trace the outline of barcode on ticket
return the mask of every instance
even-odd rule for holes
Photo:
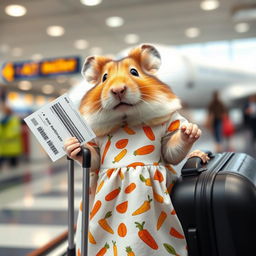
[[[57,155],[59,152],[55,146],[54,145],[52,141],[50,140],[48,141],[47,142],[47,143],[54,154]]]
[[[65,127],[67,129],[71,136],[76,137],[80,143],[85,140],[85,139],[78,129],[77,128],[60,103],[55,103],[51,108],[51,109],[58,117],[61,122]]]
[[[44,140],[48,140],[49,138],[44,130],[40,125],[37,129],[42,137],[43,137]]]

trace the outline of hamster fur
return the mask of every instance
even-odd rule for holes
[[[86,59],[82,69],[82,74],[87,81],[95,85],[92,89],[87,92],[82,99],[79,109],[82,114],[97,136],[103,136],[112,132],[125,124],[132,126],[143,124],[151,126],[158,125],[168,121],[173,113],[181,108],[180,100],[173,92],[170,87],[158,79],[155,75],[161,64],[161,59],[160,55],[154,46],[145,44],[131,50],[127,57],[117,61],[103,56],[91,56]],[[166,161],[172,164],[176,164],[184,158],[190,149],[193,143],[189,144],[181,140],[181,136],[178,131],[171,141],[166,142],[167,146],[162,153]],[[99,163],[99,157],[95,151],[89,146],[93,154],[93,167],[98,169]]]

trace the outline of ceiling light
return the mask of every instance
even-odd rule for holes
[[[0,52],[4,54],[8,52],[10,50],[10,46],[6,44],[2,44],[1,46],[0,44]]]
[[[10,5],[6,7],[5,10],[6,14],[7,14],[14,17],[19,17],[25,15],[27,11],[25,7],[20,5]]]
[[[124,22],[123,18],[117,16],[113,16],[106,19],[106,25],[110,27],[118,27],[122,26]]]
[[[235,25],[235,30],[239,33],[243,33],[247,32],[250,28],[250,27],[248,23],[239,23]]]
[[[74,46],[76,49],[83,50],[87,48],[88,46],[88,42],[87,41],[83,39],[78,39],[80,40],[76,40],[74,43]]]
[[[256,18],[256,4],[240,4],[242,5],[235,6],[232,10],[232,16],[235,21],[255,20]]]
[[[16,57],[20,57],[23,53],[23,49],[18,47],[14,48],[12,50],[12,56]]]
[[[52,85],[48,84],[46,86],[45,84],[42,88],[42,92],[46,94],[50,94],[54,92],[54,87]]]
[[[54,37],[62,36],[65,32],[65,29],[63,27],[59,26],[49,26],[47,29],[47,34]]]
[[[32,60],[37,61],[41,60],[43,57],[43,55],[39,53],[35,53],[37,54],[34,54],[31,56]]]
[[[200,33],[200,30],[198,28],[192,27],[193,28],[189,28],[185,30],[185,33],[187,37],[192,38],[198,37]]]
[[[215,0],[205,0],[203,1],[202,1],[200,5],[201,9],[205,10],[206,11],[210,11],[218,8],[219,6],[219,1]]]
[[[24,81],[19,82],[18,87],[20,89],[26,91],[30,90],[32,87],[32,85],[30,81],[28,81],[24,80]]]
[[[102,54],[102,48],[98,47],[92,47],[90,50],[90,54],[93,55],[98,55]]]
[[[133,44],[138,43],[139,39],[139,36],[136,34],[127,34],[124,39],[124,41],[128,44]]]
[[[81,3],[88,6],[95,6],[101,3],[103,1],[101,0],[80,0]]]

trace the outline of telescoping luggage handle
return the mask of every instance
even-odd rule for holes
[[[81,238],[82,242],[81,247],[81,256],[87,256],[88,246],[88,235],[89,213],[89,199],[90,177],[91,155],[90,150],[86,148],[82,148],[81,152],[83,157],[82,165],[83,169],[83,179],[82,202],[82,221]],[[67,157],[69,165],[68,168],[68,241],[67,256],[75,256],[76,251],[75,247],[74,238],[74,160],[68,157]]]

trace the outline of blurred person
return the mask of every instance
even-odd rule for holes
[[[223,119],[226,113],[227,113],[225,104],[220,99],[218,91],[215,91],[213,94],[212,99],[208,106],[208,115],[206,123],[206,127],[213,133],[215,144],[215,151],[220,153],[223,149],[222,142],[223,144],[223,128],[222,130]]]
[[[20,157],[22,153],[21,122],[19,118],[15,115],[14,115],[12,111],[8,106],[4,104],[4,105],[1,106],[0,113],[1,111],[0,118],[0,168],[1,168],[4,162],[8,162],[11,167],[15,167],[18,165],[19,157]]]
[[[222,132],[223,136],[225,139],[226,145],[225,147],[225,151],[233,151],[232,147],[231,146],[231,139],[235,132],[235,127],[231,118],[227,110],[223,115],[222,124]]]
[[[247,105],[244,111],[248,121],[247,121],[249,129],[250,129],[252,135],[252,139],[253,145],[256,141],[256,94],[254,95],[249,96]]]

